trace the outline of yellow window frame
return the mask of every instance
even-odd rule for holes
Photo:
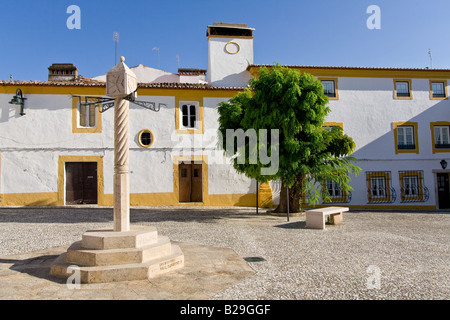
[[[406,171],[404,172],[400,172],[399,175],[400,182],[401,188],[401,197],[402,201],[414,200],[418,201],[422,201],[423,199],[423,175],[422,171]],[[419,192],[418,196],[414,197],[408,197],[405,195],[404,188],[404,183],[403,178],[406,177],[417,177],[418,183]]]
[[[322,82],[323,81],[334,81],[335,97],[328,97],[329,100],[339,100],[338,82],[338,78],[331,78],[319,77],[318,80]]]
[[[447,100],[448,98],[447,84],[447,80],[429,80],[430,90],[430,99],[433,100]],[[433,97],[433,93],[432,86],[433,83],[443,83],[444,89],[444,91],[445,97]]]
[[[432,150],[433,154],[437,153],[441,153],[450,152],[450,148],[436,148],[435,145],[435,138],[434,127],[437,126],[446,126],[450,127],[450,122],[444,121],[438,121],[436,122],[431,122],[430,124],[431,134]]]
[[[412,83],[411,79],[393,79],[394,85],[394,99],[404,99],[409,100],[413,99],[412,87]],[[409,87],[409,96],[398,96],[397,91],[397,82],[407,82]]]
[[[390,172],[368,172],[370,173],[366,173],[366,177],[367,183],[369,190],[370,191],[368,196],[369,200],[369,202],[390,202],[391,198],[390,183]],[[386,188],[385,193],[386,191],[386,196],[384,197],[373,197],[372,194],[372,190],[371,179],[373,178],[377,178],[379,177],[384,177],[385,179]]]
[[[72,97],[72,133],[101,133],[102,131],[102,115],[99,110],[99,108],[94,108],[97,110],[95,111],[96,117],[96,126],[94,127],[80,127],[78,122],[79,114],[79,102],[86,98],[82,96],[81,98],[79,97]]]
[[[394,122],[393,125],[394,136],[395,148],[395,152],[396,154],[403,153],[414,153],[419,154],[419,150],[418,131],[418,123],[416,122],[412,122],[404,121],[402,122]],[[408,127],[413,127],[414,137],[415,149],[407,150],[402,150],[398,148],[398,127]]]

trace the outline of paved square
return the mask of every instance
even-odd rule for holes
[[[260,214],[256,215],[253,208],[159,207],[131,208],[131,224],[154,226],[186,250],[186,265],[190,259],[194,268],[177,271],[150,281],[137,281],[98,285],[82,285],[80,289],[69,290],[65,284],[47,277],[45,268],[57,254],[79,239],[86,230],[109,227],[112,222],[112,208],[67,207],[63,208],[0,208],[0,299],[252,299],[429,299],[450,299],[449,265],[450,259],[450,217],[449,213],[352,211],[344,213],[344,223],[321,230],[306,229],[305,216],[291,217],[289,222],[283,217]],[[211,267],[215,272],[205,272]],[[26,260],[33,256],[36,260]]]

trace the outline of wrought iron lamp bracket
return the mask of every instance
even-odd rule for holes
[[[85,96],[84,97],[78,96],[73,96],[79,98],[80,104],[85,106],[92,105],[99,106],[99,112],[102,113],[106,111],[114,106],[114,100],[116,99],[110,98],[97,97]],[[135,104],[150,110],[157,112],[162,108],[160,107],[166,106],[165,104],[161,103],[156,104],[155,102],[144,101],[140,101],[136,100],[137,90],[132,93],[124,98],[124,99],[129,101]],[[82,98],[85,98],[83,103]]]

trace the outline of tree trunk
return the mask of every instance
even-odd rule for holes
[[[303,175],[298,175],[296,181],[293,186],[289,190],[289,213],[299,213],[301,210],[300,202],[302,199],[303,179]],[[280,194],[280,202],[278,206],[274,211],[276,213],[287,213],[287,201],[286,197],[287,193],[286,186],[284,182],[282,182],[282,186]]]

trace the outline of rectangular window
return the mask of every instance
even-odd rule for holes
[[[96,106],[92,104],[88,105],[80,102],[79,105],[79,127],[86,128],[95,128],[96,126]]]
[[[198,101],[180,101],[176,103],[179,105],[176,109],[176,119],[175,117],[176,125],[176,133],[184,133],[189,134],[200,133],[203,129],[203,125],[202,121],[203,115],[203,111]]]
[[[344,193],[343,191],[337,182],[329,179],[327,179],[326,182],[327,191],[331,198],[334,199],[341,199],[344,197]]]
[[[397,128],[398,148],[400,150],[408,150],[415,149],[414,136],[414,127],[410,126],[401,126]]]
[[[322,80],[322,83],[324,87],[324,94],[329,97],[336,97],[335,85],[333,80]]]
[[[396,99],[412,99],[411,86],[411,80],[394,80],[394,91],[395,95],[394,95]]]
[[[324,88],[324,94],[332,100],[336,100],[339,99],[338,91],[337,78],[319,78]]]
[[[449,127],[447,126],[435,126],[434,128],[435,148],[441,148],[439,149],[446,148],[450,148],[449,135]]]
[[[73,96],[72,99],[72,133],[102,133],[102,119],[101,114],[98,109],[96,104],[89,104],[95,101],[87,97],[77,97]]]
[[[181,107],[182,125],[183,127],[188,128],[197,128],[197,109],[196,105],[190,104],[183,104]]]
[[[432,143],[433,153],[450,152],[450,122],[446,121],[439,121],[437,122],[431,122],[430,125],[432,139]]]
[[[433,100],[441,100],[446,99],[448,98],[447,93],[447,81],[445,80],[430,80],[430,98]]]
[[[385,198],[387,194],[386,185],[386,178],[384,177],[373,177],[370,179],[370,183],[371,193],[372,198]]]
[[[428,189],[424,186],[423,181],[423,171],[400,171],[399,175],[401,190],[401,196],[402,202],[423,202],[428,200],[429,196]]]
[[[395,154],[404,153],[419,153],[418,138],[418,122],[394,122],[393,126],[395,141]]]
[[[366,175],[368,191],[368,197],[369,203],[387,203],[395,201],[395,194],[391,189],[391,172],[367,172]]]

